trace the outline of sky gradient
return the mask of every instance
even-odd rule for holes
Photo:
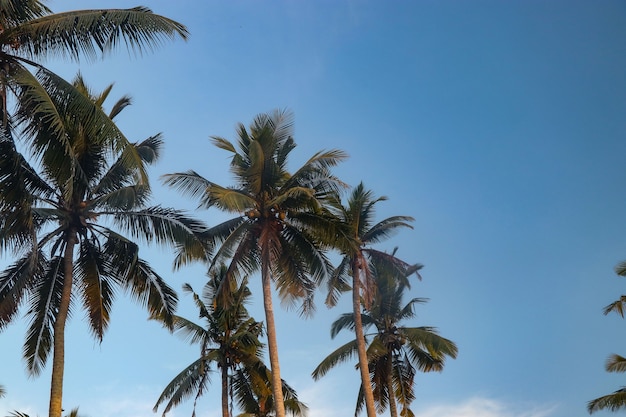
[[[211,134],[234,140],[236,122],[248,125],[256,114],[286,107],[295,113],[295,143],[291,168],[296,168],[318,150],[340,148],[351,156],[335,173],[352,187],[360,182],[389,200],[379,205],[378,218],[404,214],[415,217],[414,229],[402,231],[379,249],[398,247],[399,257],[424,264],[423,281],[414,283],[409,296],[430,298],[429,303],[417,307],[416,326],[433,326],[459,346],[459,358],[447,362],[443,373],[419,374],[413,410],[418,417],[573,417],[586,415],[586,402],[624,386],[626,375],[606,374],[603,363],[610,353],[626,354],[626,322],[616,315],[602,316],[602,308],[626,292],[626,280],[615,275],[612,268],[626,257],[626,165],[626,2],[614,0],[600,1],[366,1],[191,1],[163,2],[148,0],[140,3],[189,27],[189,42],[178,40],[140,58],[119,50],[99,62],[64,63],[51,57],[47,65],[70,80],[78,70],[97,91],[114,82],[113,99],[129,93],[135,102],[115,120],[132,141],[163,131],[166,150],[152,173],[155,203],[194,211],[195,205],[159,184],[159,175],[191,169],[222,185],[233,184],[228,171],[228,154],[210,145]],[[83,313],[77,311],[68,325],[64,409],[80,406],[81,414],[93,417],[153,416],[151,408],[169,380],[197,356],[198,351],[146,319],[146,312],[119,293],[108,333],[101,346],[90,338]],[[309,377],[316,364],[351,335],[330,339],[330,322],[350,308],[348,295],[336,309],[327,310],[319,294],[317,315],[305,321],[292,312],[276,308],[282,375],[310,408],[309,417],[345,417],[353,414],[359,375],[349,364],[336,369],[316,383]],[[0,403],[0,416],[14,410],[46,416],[50,367],[38,378],[27,378],[21,352],[26,324],[18,321],[0,334],[3,360],[0,382],[8,391]],[[167,249],[145,247],[143,254],[177,291],[187,281],[199,291],[206,277],[202,266],[193,266],[174,272]],[[49,1],[48,5],[57,12],[80,8],[137,6],[129,1]],[[198,417],[219,416],[219,382],[216,378],[210,394],[198,402]],[[262,299],[256,285],[251,314],[262,320]],[[200,211],[194,213],[211,225],[223,219],[221,213]],[[190,298],[180,294],[181,314],[195,317]],[[167,415],[190,416],[190,402]]]

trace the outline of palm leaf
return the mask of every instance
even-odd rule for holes
[[[130,9],[87,10],[73,11],[48,15],[26,21],[17,26],[7,28],[3,34],[6,39],[14,39],[20,53],[30,57],[41,56],[59,56],[76,60],[82,55],[94,60],[98,52],[108,52],[123,43],[131,50],[138,54],[145,50],[151,50],[160,45],[165,40],[179,36],[185,40],[188,35],[187,29],[177,22],[155,14],[145,7],[137,7]]]
[[[315,369],[312,373],[312,377],[316,380],[324,376],[327,372],[338,364],[345,362],[353,358],[357,353],[357,347],[356,340],[353,340],[339,347],[325,358]]]
[[[626,387],[623,387],[611,394],[600,397],[595,399],[588,402],[587,409],[590,414],[594,413],[594,412],[606,409],[610,411],[614,412],[626,407]]]

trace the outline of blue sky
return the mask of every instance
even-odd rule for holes
[[[586,415],[585,402],[624,386],[624,375],[604,373],[603,364],[609,353],[626,354],[625,321],[617,316],[602,316],[601,308],[626,291],[626,280],[615,275],[612,268],[626,257],[626,169],[623,162],[626,151],[626,4],[621,1],[329,1],[162,2],[146,0],[141,4],[187,25],[191,33],[189,42],[175,41],[139,58],[120,50],[102,61],[70,64],[51,59],[47,65],[70,79],[80,68],[88,83],[99,89],[115,81],[113,97],[131,94],[135,103],[116,119],[129,138],[138,140],[162,131],[166,141],[163,159],[153,171],[154,183],[164,173],[193,169],[223,185],[230,184],[227,155],[209,144],[210,134],[233,139],[235,123],[248,124],[257,113],[288,107],[295,115],[294,168],[320,149],[341,148],[351,155],[335,172],[351,186],[360,182],[390,200],[380,205],[379,218],[406,214],[416,218],[414,230],[401,232],[380,249],[398,248],[403,259],[424,264],[423,281],[414,283],[410,296],[431,298],[429,303],[419,306],[415,325],[433,325],[460,346],[458,359],[448,362],[442,374],[419,374],[413,410],[418,417],[567,417]],[[86,416],[152,416],[151,408],[168,381],[197,355],[197,350],[145,319],[147,314],[120,293],[108,334],[101,345],[90,339],[82,312],[77,311],[69,324],[65,384],[65,409],[78,406]],[[310,407],[310,417],[338,417],[352,414],[359,382],[357,372],[347,364],[314,383],[309,375],[322,358],[351,335],[330,339],[329,324],[349,307],[347,298],[334,310],[327,310],[319,296],[317,316],[305,322],[293,312],[277,309],[282,374]],[[36,415],[46,415],[50,366],[40,378],[27,378],[21,354],[25,325],[19,321],[0,334],[3,359],[0,381],[9,393],[0,403],[0,416],[16,409]],[[187,281],[200,290],[205,277],[200,265],[173,272],[168,249],[146,248],[144,254],[176,290]],[[195,205],[156,184],[154,203],[193,210]],[[198,405],[199,417],[219,416],[218,385]],[[103,7],[104,1],[50,1],[53,11]],[[223,219],[218,212],[196,212],[209,224]],[[180,311],[193,318],[190,298],[181,295]],[[261,297],[257,295],[249,310],[261,319]],[[110,0],[105,7],[132,7],[134,2]],[[168,415],[189,416],[189,403]]]

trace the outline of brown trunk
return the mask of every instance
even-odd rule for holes
[[[221,394],[222,412],[222,417],[230,417],[229,404],[229,394],[228,371],[229,370],[228,365],[225,360],[223,364],[222,362],[221,373],[222,395]]]
[[[353,309],[357,347],[359,368],[361,376],[363,393],[368,417],[375,417],[376,415],[373,392],[370,380],[366,345],[361,318],[361,313],[360,290],[361,286],[359,268],[355,263],[352,267],[353,275],[353,289],[352,293]]]
[[[64,274],[63,288],[58,312],[55,319],[53,339],[53,355],[51,385],[49,411],[49,417],[61,417],[62,411],[63,384],[64,368],[64,332],[69,310],[73,281],[73,253],[76,242],[76,231],[70,231],[65,249],[63,262]]]
[[[264,307],[266,322],[268,342],[268,347],[272,377],[272,387],[274,408],[276,417],[285,417],[285,412],[279,361],[277,342],[276,330],[274,318],[271,288],[271,279],[269,269],[269,249],[266,245],[263,249],[262,261],[262,283]]]
[[[398,417],[397,410],[394,387],[393,386],[393,356],[391,351],[389,350],[387,360],[387,372],[386,383],[388,391],[389,401],[389,405],[390,413],[391,417]]]

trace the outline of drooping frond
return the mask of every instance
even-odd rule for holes
[[[343,345],[327,356],[315,369],[312,373],[312,377],[316,380],[322,377],[331,369],[338,364],[349,360],[357,355],[357,350],[356,339]]]
[[[587,409],[590,414],[594,413],[594,412],[606,409],[613,412],[618,411],[621,409],[626,408],[626,387],[623,387],[611,394],[600,397],[595,399],[588,402]]]
[[[52,14],[23,21],[18,25],[6,27],[3,36],[6,40],[11,40],[16,46],[16,51],[24,56],[30,57],[59,56],[76,60],[82,55],[94,60],[98,53],[108,52],[116,48],[121,44],[138,54],[161,45],[167,39],[172,39],[178,36],[186,40],[188,32],[184,26],[170,19],[152,13],[150,9],[143,7],[128,9],[81,10]]]
[[[156,412],[161,404],[168,401],[163,411],[163,417],[174,407],[178,405],[195,393],[197,398],[206,390],[210,381],[210,373],[211,371],[203,356],[193,362],[184,369],[169,383],[160,396],[155,404],[153,411]]]
[[[29,373],[36,376],[40,374],[51,350],[54,334],[53,328],[61,299],[64,278],[63,261],[62,257],[56,257],[49,262],[44,276],[35,281],[30,302],[30,307],[26,314],[29,319],[29,325],[24,346],[24,355]]]

